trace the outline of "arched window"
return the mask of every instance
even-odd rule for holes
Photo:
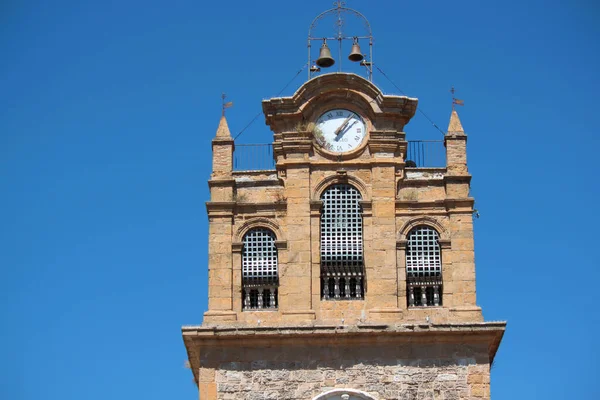
[[[337,299],[362,299],[364,295],[363,231],[361,197],[360,192],[352,186],[347,184],[334,184],[324,191],[321,197],[323,204],[321,215],[321,235],[320,244],[321,266],[321,295],[324,300]]]
[[[277,308],[278,266],[278,262],[277,249],[275,245],[275,236],[273,232],[265,228],[255,228],[247,232],[243,239],[242,262],[242,301],[244,310],[269,309]]]
[[[427,226],[419,226],[412,229],[407,236],[406,261],[407,285],[407,299],[409,307],[422,306],[438,306],[442,304],[441,294],[442,292],[442,272],[441,251],[439,243],[439,235],[437,231]]]

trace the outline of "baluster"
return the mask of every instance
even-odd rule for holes
[[[344,279],[345,283],[345,298],[349,299],[351,297],[350,288],[350,279],[351,278],[347,277]]]
[[[270,293],[270,300],[269,307],[271,308],[275,308],[275,288],[271,288]]]
[[[339,300],[340,296],[339,279],[340,278],[336,276],[335,278],[334,276],[334,298]]]
[[[439,298],[439,285],[434,285],[433,287],[434,293],[433,298],[434,302],[434,306],[438,306],[440,305]]]
[[[244,307],[245,309],[249,309],[251,308],[250,291],[251,290],[246,290],[245,292]]]
[[[262,287],[258,289],[258,305],[257,303],[258,309],[262,309],[263,307],[263,295],[264,287],[263,289]]]
[[[329,289],[329,278],[322,278],[323,296],[323,297],[325,300],[329,300],[330,296]]]
[[[357,278],[356,281],[356,288],[355,286],[356,293],[356,297],[357,299],[361,299],[362,297],[362,280],[361,278]]]
[[[408,300],[409,304],[409,307],[413,307],[415,304],[414,291],[413,286],[409,286],[409,296]]]
[[[425,307],[427,306],[426,288],[425,286],[421,286],[421,305]]]

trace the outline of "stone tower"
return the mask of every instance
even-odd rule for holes
[[[233,166],[235,147],[224,116],[213,140],[213,172],[209,181],[211,198],[206,204],[209,221],[209,305],[201,326],[183,326],[183,337],[201,400],[250,399],[320,400],[327,399],[489,399],[490,367],[505,330],[505,322],[484,322],[476,300],[472,214],[474,201],[469,195],[470,179],[466,158],[467,137],[454,109],[443,143],[446,155],[445,167],[428,168],[409,160],[410,151],[404,128],[416,112],[417,99],[384,94],[369,81],[353,74],[330,72],[305,82],[293,96],[262,101],[266,122],[273,132],[273,169],[237,171]]]

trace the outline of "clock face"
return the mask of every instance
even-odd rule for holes
[[[317,143],[325,149],[335,153],[345,153],[356,149],[359,147],[366,135],[366,125],[359,115],[351,111],[344,109],[332,109],[324,113],[317,119],[314,134]]]

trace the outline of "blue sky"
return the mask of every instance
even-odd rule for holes
[[[204,203],[208,198],[206,181],[210,173],[210,142],[219,122],[222,91],[236,104],[228,113],[229,126],[235,135],[261,110],[261,100],[276,95],[306,62],[306,34],[313,17],[331,6],[331,1],[291,2],[268,0],[257,2],[146,1],[92,2],[70,1],[5,1],[0,6],[0,249],[1,337],[0,396],[7,399],[197,399],[180,333],[181,324],[199,324],[206,307],[207,220]],[[458,110],[469,137],[468,157],[473,191],[481,217],[475,223],[478,301],[487,320],[508,320],[508,328],[492,371],[493,399],[600,397],[597,332],[600,324],[597,293],[600,263],[598,259],[598,116],[600,83],[600,8],[594,0],[517,2],[447,1],[411,2],[347,0],[370,20],[375,38],[375,63],[408,95],[420,98],[419,107],[444,130],[450,114],[450,88],[453,84],[466,105]],[[408,139],[439,139],[442,135],[419,113],[406,128]],[[267,143],[272,136],[261,117],[239,137],[239,143]],[[373,80],[385,93],[399,93],[380,73]],[[306,80],[304,72],[282,94],[289,95]]]

